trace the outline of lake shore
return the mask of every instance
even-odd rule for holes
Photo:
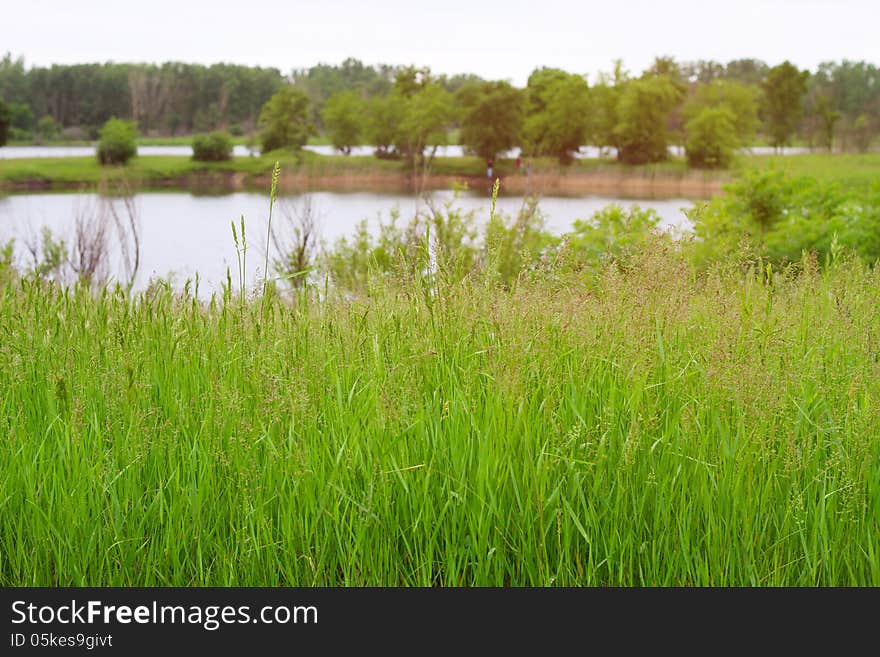
[[[445,189],[459,186],[475,189],[492,187],[478,158],[437,158],[428,174],[414,175],[399,162],[366,157],[327,156],[308,154],[297,156],[283,153],[251,158],[235,158],[226,162],[212,163],[197,162],[185,157],[163,156],[139,156],[124,167],[102,167],[91,157],[11,159],[0,161],[0,192],[73,191],[124,184],[139,189],[177,189],[193,191],[225,191],[268,190],[271,184],[271,171],[276,159],[281,165],[279,188],[283,193],[304,190],[361,191],[411,191]],[[626,167],[610,161],[579,163],[563,168],[552,161],[538,161],[528,175],[511,162],[501,161],[495,172],[505,190],[519,194],[553,194],[570,195],[607,194],[638,198],[669,197],[705,198],[720,193],[723,185],[730,180],[730,172],[706,172],[690,170],[677,161],[642,167]]]

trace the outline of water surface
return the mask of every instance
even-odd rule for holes
[[[261,276],[265,254],[268,203],[267,194],[243,192],[214,196],[202,196],[184,192],[144,192],[134,196],[141,241],[141,268],[134,287],[143,289],[153,277],[171,277],[179,285],[199,272],[202,289],[218,290],[228,267],[236,278],[237,258],[230,226],[244,215],[248,245],[247,262],[248,280],[254,282]],[[313,192],[280,198],[272,222],[282,237],[289,229],[288,218],[303,212],[310,202],[322,242],[331,244],[340,237],[352,235],[359,221],[366,219],[370,230],[376,233],[380,218],[387,222],[393,209],[399,210],[401,225],[426,205],[423,200],[404,194],[365,192]],[[77,216],[94,216],[102,211],[102,204],[112,203],[121,217],[125,217],[125,206],[119,199],[110,200],[91,193],[41,193],[0,196],[0,243],[14,237],[20,259],[27,253],[26,244],[37,242],[43,226],[71,243]],[[593,196],[577,197],[541,197],[540,207],[547,220],[546,227],[557,235],[570,230],[575,220],[589,217],[596,211],[614,202],[628,207],[634,204],[655,209],[661,218],[661,225],[667,228],[687,229],[689,224],[682,210],[693,205],[688,199],[639,200]],[[475,212],[474,225],[481,226],[488,220],[489,200],[484,194],[468,193],[455,197],[451,191],[432,192],[431,198],[437,203],[451,201],[462,210]],[[512,216],[522,206],[522,196],[500,196],[497,210]],[[120,264],[114,260],[114,267],[119,274]]]

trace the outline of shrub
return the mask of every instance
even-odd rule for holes
[[[125,164],[130,158],[136,155],[137,149],[136,139],[137,135],[137,130],[134,122],[111,118],[104,124],[99,133],[99,140],[97,154],[99,162],[103,165]]]
[[[197,161],[208,162],[229,160],[232,155],[233,146],[231,137],[225,133],[220,131],[216,131],[209,134],[205,134],[195,135],[193,139],[193,159]]]

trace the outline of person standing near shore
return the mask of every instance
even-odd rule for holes
[[[493,165],[494,163],[492,159],[488,159],[490,160],[487,160],[487,178],[491,179],[493,175]]]

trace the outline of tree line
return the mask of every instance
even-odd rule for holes
[[[419,67],[368,66],[352,58],[337,66],[323,64],[284,75],[277,69],[218,64],[210,66],[187,64],[90,64],[26,68],[23,60],[6,55],[0,63],[0,129],[14,139],[95,138],[101,125],[113,116],[134,121],[144,135],[173,135],[224,129],[234,135],[258,132],[264,150],[301,146],[310,135],[322,133],[343,153],[364,142],[375,146],[378,157],[404,158],[415,166],[429,162],[434,146],[445,144],[451,131],[458,130],[457,141],[488,161],[517,146],[525,157],[551,156],[566,164],[583,144],[594,144],[630,164],[665,160],[670,145],[683,145],[691,165],[707,167],[727,166],[735,149],[762,141],[777,147],[799,140],[810,147],[867,150],[880,130],[880,70],[871,63],[846,61],[822,64],[815,72],[803,71],[788,62],[771,67],[758,60],[680,62],[661,56],[642,74],[629,73],[618,60],[612,71],[597,74],[591,85],[587,76],[550,68],[535,69],[524,88],[471,75],[443,76]]]

